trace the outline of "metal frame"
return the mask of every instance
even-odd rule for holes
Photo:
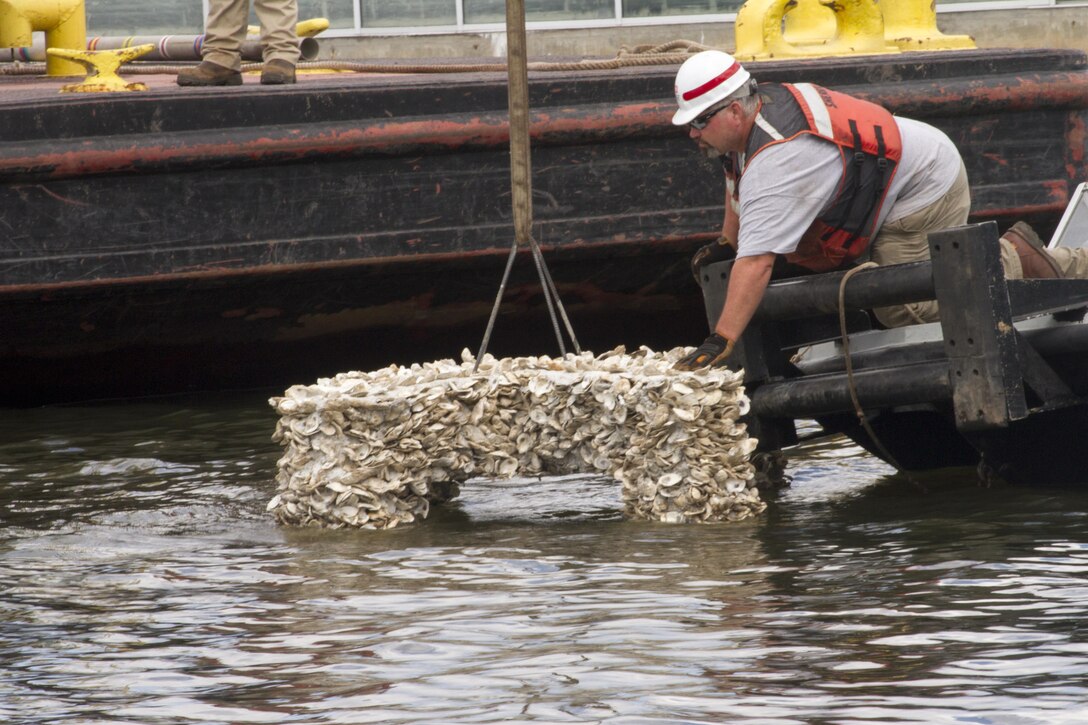
[[[1032,479],[1040,465],[1031,454],[1035,448],[1048,451],[1043,479],[1057,482],[1084,481],[1084,472],[1050,450],[1066,432],[1074,439],[1088,429],[1088,402],[1082,360],[1088,349],[1088,324],[1081,321],[1088,298],[1088,279],[1006,280],[1000,260],[997,225],[988,221],[929,234],[931,261],[857,271],[845,291],[844,307],[865,309],[932,298],[940,303],[941,321],[928,326],[909,343],[899,330],[856,333],[858,338],[881,337],[888,344],[851,350],[848,366],[840,346],[833,356],[826,348],[806,363],[793,354],[816,340],[803,337],[802,322],[826,340],[827,332],[814,325],[835,308],[844,273],[828,273],[773,282],[729,362],[743,370],[752,410],[747,420],[763,451],[779,450],[795,441],[798,418],[816,418],[827,433],[842,432],[898,468],[916,469],[983,463],[983,468],[1020,481]],[[730,262],[704,267],[702,284],[708,320],[715,320],[725,298]],[[854,340],[856,327],[848,319],[847,332]]]
[[[1081,182],[1070,196],[1070,201],[1051,238],[1047,245],[1048,248],[1078,246],[1084,245],[1075,245],[1063,244],[1063,236],[1073,220],[1088,213],[1088,182]]]

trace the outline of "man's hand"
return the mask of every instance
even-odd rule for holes
[[[735,258],[736,251],[728,242],[724,236],[715,241],[702,247],[693,255],[691,262],[691,270],[696,282],[701,284],[700,279],[700,271],[705,265]]]
[[[689,371],[706,367],[712,367],[726,360],[732,352],[734,347],[734,341],[726,338],[716,333],[712,333],[701,345],[674,365],[674,370]]]

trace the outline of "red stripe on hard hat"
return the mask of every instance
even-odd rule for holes
[[[705,83],[704,84],[682,94],[683,100],[687,101],[700,96],[718,86],[740,70],[740,64],[734,61],[732,65],[721,74]]]

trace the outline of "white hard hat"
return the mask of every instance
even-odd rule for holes
[[[674,125],[684,126],[715,104],[723,100],[738,89],[749,80],[750,74],[729,54],[715,50],[708,50],[697,53],[685,61],[678,70],[675,82],[675,95],[679,108],[671,120]]]

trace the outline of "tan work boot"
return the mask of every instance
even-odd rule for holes
[[[1017,222],[1000,237],[1013,245],[1021,262],[1024,279],[1057,278],[1062,278],[1061,270],[1046,250],[1041,240],[1032,228],[1024,222]]]
[[[177,85],[182,86],[234,86],[243,84],[241,72],[207,61],[203,61],[198,65],[192,68],[183,69],[177,76]]]
[[[260,83],[267,85],[277,85],[292,84],[296,83],[295,71],[295,67],[287,61],[275,59],[265,63],[260,78]]]

